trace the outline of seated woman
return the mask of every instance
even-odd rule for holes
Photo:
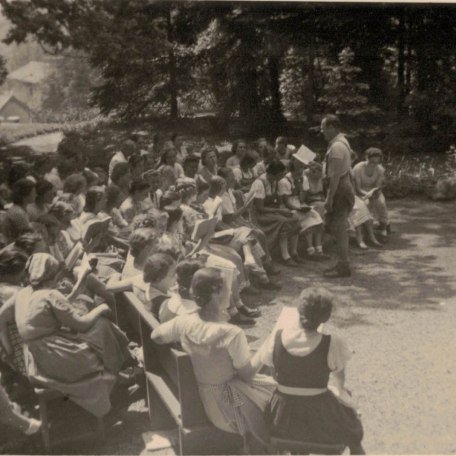
[[[19,333],[25,344],[27,353],[26,359],[28,375],[34,382],[46,387],[60,391],[76,403],[96,416],[104,416],[110,409],[110,394],[121,369],[132,363],[132,359],[128,350],[128,340],[118,327],[106,318],[111,312],[107,304],[101,304],[85,315],[78,313],[72,305],[86,276],[92,271],[88,268],[81,272],[81,276],[71,293],[66,297],[54,289],[59,275],[60,264],[49,254],[35,254],[28,260],[27,269],[30,286],[18,292],[12,301],[15,312],[15,318]]]
[[[249,434],[266,446],[268,439],[268,433],[264,420],[263,412],[271,397],[274,386],[273,379],[256,373],[260,366],[252,364],[247,338],[241,329],[226,322],[229,298],[222,274],[219,270],[212,268],[202,268],[195,273],[192,280],[191,291],[194,300],[199,308],[198,312],[188,315],[183,315],[161,325],[154,330],[151,337],[157,343],[180,342],[185,351],[190,355],[203,405],[210,421],[218,428],[228,432],[244,435]]]
[[[201,166],[195,178],[197,189],[198,195],[205,199],[207,193],[206,192],[209,185],[210,180],[217,175],[218,171],[218,158],[216,149],[211,147],[206,147],[201,153]]]
[[[317,162],[313,161],[309,163],[308,168],[303,175],[303,197],[305,203],[312,206],[320,215],[324,220],[325,206],[325,196],[323,180],[323,166]]]
[[[276,330],[255,355],[255,364],[263,363],[274,368],[276,380],[278,384],[266,413],[271,434],[285,439],[297,440],[325,444],[343,443],[350,447],[350,454],[365,454],[361,444],[363,436],[363,429],[356,412],[349,403],[350,393],[344,388],[345,376],[345,367],[351,355],[344,341],[333,335],[326,335],[318,331],[319,326],[330,318],[334,299],[333,295],[323,288],[310,288],[301,293],[298,306],[299,316],[299,324],[289,325],[283,330]],[[336,395],[327,388],[331,373],[336,381]]]
[[[369,195],[368,202],[369,207],[375,219],[379,222],[382,236],[387,236],[390,229],[388,214],[385,197],[382,191],[385,175],[385,170],[381,164],[383,154],[381,150],[376,148],[369,148],[365,153],[367,160],[359,163],[353,167],[353,175],[357,194],[362,197]]]
[[[274,160],[268,165],[267,172],[256,179],[252,185],[251,189],[247,198],[254,198],[252,209],[252,217],[254,221],[264,232],[266,236],[270,251],[279,245],[280,253],[282,263],[288,266],[296,266],[303,261],[299,256],[297,250],[300,230],[299,221],[293,213],[288,209],[283,209],[279,208],[277,189],[278,182],[284,177],[286,170],[285,166],[278,160]],[[288,245],[290,245],[291,256],[288,249]]]
[[[75,215],[78,216],[81,214],[85,206],[85,201],[87,190],[87,182],[84,176],[80,173],[75,173],[68,176],[65,180],[63,184],[63,193],[70,195],[70,202],[73,208]]]
[[[130,186],[132,180],[131,176],[130,165],[125,162],[121,162],[116,164],[112,172],[111,179],[111,186],[115,186],[119,189],[120,193],[119,199],[121,200],[121,203],[127,199],[128,197]]]
[[[239,168],[242,160],[245,156],[247,152],[247,145],[245,141],[241,139],[238,139],[233,142],[231,151],[232,155],[227,159],[225,166],[231,168]]]
[[[193,300],[191,296],[191,284],[194,274],[205,266],[205,261],[201,258],[195,258],[193,259],[185,259],[178,264],[176,269],[177,281],[177,289],[172,290],[170,298],[162,304],[159,314],[159,321],[163,323],[172,319],[180,315],[187,315],[195,312],[199,309],[197,305]]]
[[[127,223],[131,223],[134,217],[139,214],[147,212],[153,205],[149,197],[149,184],[144,180],[139,180],[137,181],[133,181],[130,186],[129,197],[120,205],[120,213]]]
[[[373,218],[365,201],[358,196],[355,196],[355,203],[353,208],[349,215],[348,220],[350,230],[355,233],[356,241],[360,249],[366,250],[368,247],[364,241],[364,230],[367,234],[369,244],[376,247],[382,247],[382,245],[376,238],[373,227]]]
[[[168,166],[172,168],[174,173],[174,179],[176,180],[180,178],[185,176],[183,168],[181,164],[177,162],[177,151],[171,141],[170,144],[166,143],[162,155],[160,167],[158,169],[160,172],[163,167]]]
[[[238,188],[244,192],[248,192],[253,182],[258,176],[254,170],[256,163],[255,158],[248,152],[242,159],[239,167],[233,168],[233,172],[237,183]]]
[[[129,231],[127,229],[129,225],[127,221],[123,217],[119,209],[121,205],[124,200],[120,188],[114,185],[109,185],[111,186],[106,187],[105,194],[105,206],[100,213],[103,216],[111,216],[110,228],[114,234],[119,235],[125,234]]]
[[[304,235],[307,245],[307,254],[310,259],[323,259],[322,241],[323,231],[323,221],[319,213],[311,207],[305,205],[304,200],[303,174],[304,170],[304,165],[296,159],[292,158],[289,166],[290,172],[285,175],[278,183],[278,193],[280,200],[280,207],[288,209],[293,212],[299,221],[300,227],[300,233]]]

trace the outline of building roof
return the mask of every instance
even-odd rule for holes
[[[15,102],[22,107],[30,112],[32,112],[31,108],[23,102],[18,99],[12,92],[8,92],[0,95],[0,111],[11,101]]]
[[[27,64],[19,68],[8,75],[6,79],[12,80],[16,80],[31,84],[35,84],[39,83],[48,77],[52,73],[54,68],[52,64],[46,62],[36,61],[32,61]]]

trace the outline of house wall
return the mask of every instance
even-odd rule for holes
[[[42,86],[39,84],[30,84],[15,80],[7,80],[5,84],[8,91],[11,91],[18,99],[26,104],[33,110],[38,110],[41,108],[42,100]]]
[[[32,113],[17,103],[13,100],[10,100],[0,111],[0,115],[6,120],[7,117],[16,116],[20,118],[20,123],[28,123],[33,122],[33,118]]]

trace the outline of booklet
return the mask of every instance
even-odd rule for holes
[[[111,217],[107,216],[103,218],[95,218],[85,223],[82,234],[82,239],[85,243],[89,243],[93,238],[100,234],[107,232],[109,228],[109,224],[111,220]]]
[[[293,154],[293,157],[305,164],[307,165],[315,159],[316,155],[316,154],[304,145],[301,145],[297,152]]]

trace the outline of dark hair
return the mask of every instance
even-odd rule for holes
[[[224,178],[220,176],[215,176],[211,178],[209,185],[209,189],[208,194],[210,197],[214,197],[218,195],[226,182]]]
[[[122,193],[119,187],[115,185],[111,185],[107,187],[106,188],[105,192],[106,198],[106,209],[108,213],[114,208],[119,206],[121,204],[118,204],[119,197]]]
[[[245,140],[241,139],[238,139],[234,141],[232,145],[232,150],[231,148],[232,155],[234,155],[236,154],[240,144],[243,143],[247,146],[247,144]]]
[[[255,158],[249,153],[245,153],[247,154],[241,159],[240,164],[241,169],[244,168],[252,168],[255,166],[256,162]]]
[[[324,120],[326,126],[330,126],[339,131],[341,130],[342,126],[340,119],[337,115],[332,114],[328,114],[323,118],[323,122]]]
[[[381,158],[383,157],[383,153],[381,149],[373,147],[369,147],[365,152],[365,157],[366,155],[367,159],[375,157],[379,157]]]
[[[88,190],[88,191],[86,195],[86,200],[84,210],[86,212],[94,212],[95,209],[97,204],[102,198],[104,194],[104,191],[102,187],[93,187]]]
[[[186,298],[190,297],[190,292],[192,281],[194,275],[198,270],[203,268],[205,263],[202,259],[197,258],[195,259],[188,259],[181,261],[178,265],[176,269],[177,278],[177,282],[179,289],[179,293],[182,297]]]
[[[131,182],[129,190],[130,195],[134,195],[134,194],[139,192],[150,188],[150,185],[144,180],[136,180],[132,182]]]
[[[60,222],[55,215],[51,214],[47,213],[49,214],[44,214],[39,217],[36,221],[38,223],[45,226],[46,229],[53,227],[60,227]]]
[[[218,170],[218,176],[219,176],[226,180],[229,174],[234,172],[233,171],[232,168],[228,167],[223,167]]]
[[[24,251],[29,256],[33,254],[35,250],[36,245],[43,240],[42,236],[37,232],[29,231],[22,234],[15,240],[14,245],[17,249]]]
[[[24,271],[28,256],[24,250],[15,248],[8,248],[0,251],[0,276],[11,275],[15,275],[20,273]]]
[[[174,258],[168,254],[162,253],[155,253],[148,258],[144,266],[143,273],[143,278],[144,282],[149,283],[154,282],[158,282],[164,279],[167,275],[175,262]]]
[[[168,230],[176,223],[182,218],[183,211],[179,208],[175,208],[169,208],[165,209],[169,217],[168,216],[167,225],[167,230]]]
[[[329,291],[324,288],[318,287],[312,287],[303,291],[300,295],[298,309],[300,317],[300,324],[305,329],[315,330],[323,323],[329,320],[333,308],[334,296]]]
[[[286,167],[279,159],[275,159],[271,161],[271,162],[267,167],[267,173],[272,175],[273,176],[277,176],[282,173],[286,171]]]
[[[177,152],[174,146],[168,145],[168,146],[163,148],[163,152],[160,160],[160,164],[163,165],[171,166],[173,165],[168,165],[167,160],[169,151],[170,152],[174,152],[177,156]]]
[[[172,132],[171,139],[174,143],[175,139],[179,136],[183,136],[181,134],[174,132],[173,134]]]
[[[183,162],[183,166],[184,168],[188,167],[191,163],[199,163],[200,159],[196,156],[194,155],[190,155],[186,157]]]
[[[212,267],[205,267],[198,270],[194,275],[191,284],[191,293],[194,300],[197,305],[202,308],[209,304],[213,294],[220,291],[223,287],[223,278],[220,270]]]
[[[111,181],[116,184],[117,184],[121,177],[123,177],[126,173],[130,172],[130,165],[126,162],[120,162],[115,165],[112,171],[111,176]]]
[[[16,162],[12,164],[8,173],[8,184],[10,187],[12,186],[18,181],[26,177],[28,172],[29,172],[29,168],[27,164],[24,162]]]
[[[75,173],[73,174],[72,174],[66,178],[63,184],[63,190],[66,194],[67,193],[75,194],[82,189],[84,185],[87,185],[87,181],[85,177],[80,173]]]
[[[279,141],[281,143],[285,143],[286,145],[287,141],[287,138],[283,136],[278,136],[276,139],[276,145]]]
[[[26,178],[22,178],[15,182],[12,188],[11,201],[16,204],[21,205],[26,197],[31,193],[36,186],[34,182],[30,179]]]
[[[213,152],[215,153],[217,158],[218,158],[218,154],[216,149],[212,147],[208,147],[204,149],[203,150],[201,153],[201,162],[203,166],[205,166],[204,162],[206,158],[209,153]]]
[[[163,209],[171,205],[177,201],[181,200],[181,196],[180,193],[174,191],[168,190],[161,196],[160,201],[160,209],[164,210]]]
[[[153,228],[149,227],[139,228],[132,232],[129,238],[130,251],[131,255],[135,258],[140,254],[151,241],[156,241],[158,244],[158,235],[157,231]]]
[[[132,167],[142,162],[145,163],[145,157],[136,152],[130,156],[128,160],[128,164]]]
[[[39,179],[36,185],[36,200],[37,202],[41,202],[44,197],[46,193],[54,189],[54,186],[48,181],[44,179]]]

